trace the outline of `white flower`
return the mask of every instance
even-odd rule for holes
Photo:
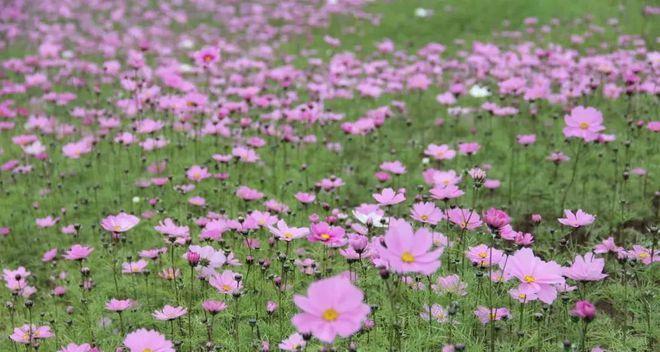
[[[418,8],[416,9],[415,10],[415,16],[418,17],[422,18],[427,17],[431,15],[431,11],[423,8]]]
[[[132,202],[135,203],[139,203],[140,201],[140,197],[136,196],[135,195],[132,199]]]
[[[479,98],[486,97],[490,96],[491,94],[490,90],[486,87],[482,87],[478,85],[473,85],[469,91],[469,94],[473,97]]]
[[[375,227],[382,227],[386,226],[389,221],[389,219],[380,215],[376,213],[372,212],[368,214],[364,214],[353,210],[353,215],[361,222],[366,225],[371,225]]]

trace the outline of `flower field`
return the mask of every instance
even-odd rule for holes
[[[660,51],[660,6],[647,1],[333,0],[108,0],[7,0],[0,5],[0,289],[0,352],[398,351],[566,351],[656,351],[658,336],[660,197]]]

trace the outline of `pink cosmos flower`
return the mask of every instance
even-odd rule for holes
[[[165,305],[162,310],[158,310],[154,311],[152,315],[158,320],[167,321],[176,319],[186,314],[187,313],[187,309],[183,307],[174,307],[169,305]]]
[[[594,246],[594,253],[599,254],[610,253],[619,253],[623,251],[623,248],[616,245],[613,237],[608,237],[608,238],[604,240],[600,243]]]
[[[294,333],[282,341],[278,346],[281,350],[288,351],[296,352],[300,351],[305,347],[306,343],[302,335],[298,333]]]
[[[456,151],[452,149],[446,144],[440,145],[430,144],[424,152],[424,154],[436,160],[448,160],[453,159],[456,155]]]
[[[445,186],[437,185],[430,190],[431,197],[438,200],[446,201],[457,198],[465,194],[455,185],[449,185]]]
[[[440,209],[436,207],[434,203],[428,202],[421,202],[413,205],[411,212],[411,217],[416,220],[424,223],[428,223],[434,225],[444,218],[444,215]]]
[[[204,67],[208,67],[214,64],[220,60],[220,52],[219,48],[211,46],[207,46],[194,53],[193,58],[194,56],[195,63],[199,66]]]
[[[224,270],[221,275],[217,273],[210,277],[208,281],[211,286],[217,289],[220,293],[232,295],[241,291],[243,286],[241,281],[237,280],[237,273],[230,270]]]
[[[386,188],[381,191],[381,193],[377,193],[373,194],[373,197],[379,204],[388,206],[397,204],[406,200],[405,196],[403,192],[396,192],[391,188]]]
[[[326,245],[333,247],[338,247],[343,246],[346,242],[345,234],[345,230],[341,227],[337,226],[331,226],[325,222],[321,222],[316,224],[312,224],[307,238],[311,242],[320,242]]]
[[[424,275],[430,275],[436,272],[441,265],[440,258],[444,248],[431,250],[433,243],[433,238],[431,232],[424,228],[419,229],[415,232],[410,224],[403,220],[399,219],[392,219],[385,235],[383,241],[376,241],[376,249],[381,259],[387,263],[389,269],[398,273],[420,273]]]
[[[129,299],[122,300],[114,299],[115,298],[112,299],[106,303],[105,308],[110,311],[118,312],[122,312],[128,309],[131,309],[135,307],[137,303],[136,301]]]
[[[602,272],[606,261],[602,258],[595,258],[593,253],[589,252],[583,256],[577,255],[574,261],[570,267],[564,269],[564,276],[577,281],[599,281],[608,276]]]
[[[248,201],[257,200],[263,198],[263,193],[245,186],[240,186],[237,190],[235,195],[242,199]]]
[[[88,343],[80,344],[80,345],[73,343],[71,343],[59,350],[58,352],[98,352],[98,350],[94,348],[89,344]]]
[[[303,228],[289,227],[284,220],[279,220],[276,225],[276,227],[270,226],[268,228],[271,233],[278,238],[283,241],[291,242],[294,239],[305,237],[309,234],[309,228]]]
[[[187,251],[195,253],[200,256],[199,262],[195,268],[202,278],[208,278],[216,274],[216,270],[227,262],[227,258],[222,250],[217,250],[210,246],[206,246],[190,245]],[[187,257],[187,253],[183,255]]]
[[[191,166],[186,172],[186,177],[190,180],[195,182],[199,182],[211,176],[211,174],[209,173],[207,168],[196,165]]]
[[[536,135],[534,134],[530,134],[528,135],[518,135],[517,138],[517,143],[522,145],[525,146],[531,145],[535,143],[536,141]]]
[[[478,306],[474,313],[481,322],[484,325],[490,322],[505,319],[510,317],[509,309],[502,307],[504,308],[489,308],[482,306]]]
[[[189,226],[178,226],[171,218],[167,218],[162,221],[158,223],[159,224],[153,228],[160,233],[169,237],[189,237]]]
[[[384,162],[380,164],[380,169],[383,171],[389,172],[396,175],[400,175],[405,173],[406,172],[406,168],[401,162],[397,160],[397,161],[388,162]]]
[[[39,340],[46,339],[54,336],[49,326],[38,326],[26,324],[19,327],[14,328],[12,335],[10,335],[10,339],[16,343],[25,344],[35,344]]]
[[[226,309],[227,308],[227,304],[225,302],[217,300],[204,300],[206,301],[202,302],[202,307],[205,311],[210,313],[210,314],[214,315]]]
[[[446,211],[446,214],[450,222],[456,225],[460,228],[465,230],[472,230],[477,228],[481,226],[482,222],[480,216],[475,212],[468,209],[456,208],[451,208]]]
[[[323,342],[332,343],[338,335],[342,337],[348,337],[360,330],[362,324],[370,312],[370,307],[363,302],[363,292],[351,283],[349,279],[338,276],[317,281],[311,284],[307,291],[307,296],[295,295],[293,301],[301,312],[292,317],[292,322],[300,334],[310,333],[315,337]]]
[[[442,306],[438,304],[433,304],[430,308],[427,304],[423,306],[423,310],[420,316],[423,320],[428,320],[432,319],[440,323],[444,323],[448,321],[448,313],[446,309]]]
[[[563,130],[563,133],[566,138],[580,138],[588,142],[596,140],[599,136],[599,132],[606,128],[602,125],[603,117],[601,112],[591,107],[578,106],[571,110],[570,114],[565,115],[564,119],[566,126]]]
[[[478,143],[474,142],[469,142],[467,143],[460,143],[458,147],[459,147],[459,153],[463,155],[468,155],[468,156],[476,154],[480,149],[481,146]]]
[[[551,161],[556,164],[558,165],[571,159],[563,153],[561,152],[552,152],[547,158],[547,160]]]
[[[133,274],[144,273],[148,264],[149,263],[145,260],[141,259],[141,260],[134,262],[128,262],[122,263],[122,273],[127,274]]]
[[[55,225],[59,222],[60,218],[58,217],[54,218],[53,216],[49,216],[42,218],[38,218],[35,220],[36,224],[39,228],[47,228],[51,227]]]
[[[176,352],[171,341],[167,340],[165,336],[154,330],[139,329],[128,334],[124,340],[124,346],[131,352],[143,352],[147,351],[158,352]]]
[[[495,248],[491,248],[485,245],[486,244],[482,244],[477,246],[469,248],[466,253],[466,257],[475,265],[482,267],[488,267],[492,265],[496,265],[500,263],[505,257],[504,252]]]
[[[554,261],[546,262],[535,256],[532,250],[528,248],[524,248],[517,251],[507,259],[505,266],[503,262],[499,264],[503,271],[503,277],[516,277],[520,282],[519,290],[536,294],[541,301],[545,303],[550,304],[557,298],[557,292],[556,285],[563,285],[565,281],[562,275],[562,267]]]
[[[57,255],[58,249],[56,248],[52,248],[43,254],[42,259],[43,262],[51,262]]]
[[[83,260],[87,258],[94,250],[92,247],[83,246],[78,244],[75,244],[65,253],[63,257],[68,260]]]
[[[639,261],[646,265],[650,265],[652,263],[660,261],[660,252],[656,250],[651,253],[651,250],[646,248],[639,245],[633,245],[633,249],[627,252],[629,258]]]
[[[124,213],[123,212],[116,215],[110,215],[103,219],[100,224],[104,230],[115,233],[120,233],[127,232],[138,224],[140,220],[139,218],[133,215]]]
[[[299,192],[295,194],[295,198],[300,202],[304,204],[308,204],[313,202],[316,198],[316,196],[314,194],[310,193]]]
[[[577,228],[588,225],[592,224],[595,220],[595,216],[584,212],[582,209],[578,209],[574,214],[571,210],[564,210],[564,218],[559,218],[558,220],[561,224],[572,227]]]

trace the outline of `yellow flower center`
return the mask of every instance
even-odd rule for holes
[[[121,226],[117,225],[114,225],[113,227],[113,231],[115,232],[119,232],[121,230]]]
[[[325,233],[320,235],[321,239],[325,241],[329,239],[330,239],[331,236],[329,234]]]
[[[527,283],[534,283],[536,280],[533,276],[527,275],[524,276],[524,281]]]
[[[406,263],[413,263],[415,259],[413,255],[409,252],[405,251],[401,256],[401,260]]]
[[[153,350],[149,348],[147,348],[142,351],[143,352],[153,352]]]
[[[496,320],[497,314],[495,312],[491,312],[493,313],[490,313],[490,320]]]
[[[589,124],[585,122],[581,122],[579,125],[579,128],[583,130],[585,130],[589,128]]]
[[[284,233],[283,236],[284,237],[288,239],[289,239],[293,238],[293,234],[290,232],[286,232],[288,233]]]
[[[489,255],[485,252],[481,252],[477,255],[481,258],[485,258]]]
[[[325,320],[331,322],[337,320],[339,316],[339,313],[335,310],[331,308],[329,308],[323,312],[322,317]]]
[[[645,259],[650,257],[650,254],[646,252],[643,252],[638,255],[638,257],[641,259]]]
[[[420,217],[423,221],[427,221],[429,218],[429,216],[427,215],[423,215]]]
[[[213,56],[211,55],[204,55],[203,59],[205,63],[206,62],[210,62],[213,58]]]
[[[526,300],[526,294],[522,293],[521,292],[518,296],[519,298],[524,300],[525,298]]]
[[[230,291],[231,291],[231,286],[230,286],[226,284],[222,286],[223,291],[227,292]]]
[[[438,158],[442,158],[444,156],[444,152],[442,151],[438,151],[437,153],[436,151],[436,155]]]

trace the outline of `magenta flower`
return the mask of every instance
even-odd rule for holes
[[[489,208],[483,215],[483,219],[486,224],[492,229],[499,229],[509,224],[511,220],[509,216],[505,211],[494,208]]]
[[[390,270],[399,273],[420,273],[424,275],[430,275],[436,272],[441,265],[440,258],[444,248],[431,250],[433,243],[433,236],[429,230],[422,228],[414,232],[412,226],[404,220],[396,219],[392,219],[382,242],[377,240],[376,244],[376,248],[381,259],[387,263]]]
[[[373,194],[373,197],[379,204],[388,206],[397,204],[402,202],[406,200],[404,193],[400,192],[396,192],[391,188],[386,188],[381,191],[381,193],[377,193]]]
[[[584,212],[580,209],[574,213],[570,210],[564,210],[564,218],[559,218],[558,220],[561,224],[572,227],[577,228],[588,225],[592,224],[595,220],[595,216]]]
[[[68,260],[83,260],[87,258],[94,250],[93,248],[76,244],[75,244],[65,253],[63,257]]]
[[[585,321],[589,322],[595,318],[596,314],[596,308],[590,301],[586,300],[577,301],[573,308],[570,312],[571,315],[585,320]]]
[[[504,272],[502,276],[506,277],[516,277],[520,282],[519,290],[523,290],[537,295],[539,300],[550,305],[556,299],[557,293],[556,285],[562,285],[566,282],[562,274],[562,267],[554,261],[546,262],[535,256],[532,250],[528,248],[524,248],[517,251],[507,258],[506,265],[502,262],[499,264]]]
[[[122,212],[116,215],[110,215],[103,219],[100,224],[104,230],[115,233],[120,233],[127,232],[138,224],[140,220],[139,218],[133,215]]]
[[[171,341],[167,340],[165,336],[154,330],[140,329],[128,334],[124,340],[124,345],[128,350],[130,352],[172,352],[176,352]]]
[[[577,255],[572,265],[568,268],[564,269],[564,276],[577,281],[599,281],[608,276],[602,272],[606,261],[602,258],[595,258],[593,253],[589,252],[583,256]]]
[[[317,281],[311,284],[307,291],[307,296],[295,295],[293,301],[301,312],[292,317],[292,322],[300,334],[310,333],[315,337],[323,342],[332,343],[338,335],[342,337],[348,337],[360,330],[362,324],[370,312],[370,307],[363,302],[363,293],[346,278],[337,276]]]

